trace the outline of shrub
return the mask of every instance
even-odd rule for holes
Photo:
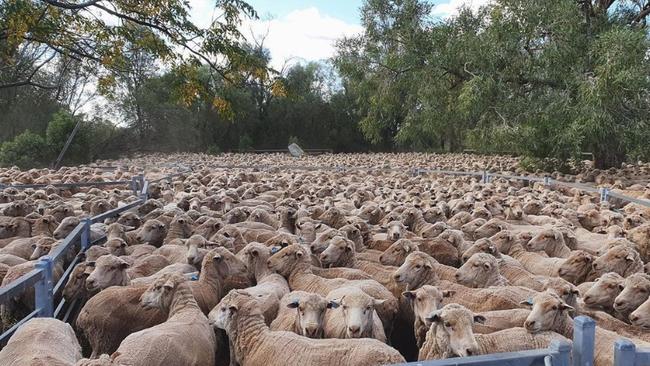
[[[21,134],[15,137],[14,140],[6,142],[0,147],[0,163],[4,166],[11,166],[15,165],[23,169],[25,169],[47,165],[48,151],[45,141],[41,136],[30,131],[26,130]]]

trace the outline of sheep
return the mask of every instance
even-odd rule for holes
[[[634,273],[643,273],[644,269],[644,264],[641,260],[639,253],[633,249],[623,245],[619,245],[610,249],[604,254],[594,260],[591,273],[587,280],[594,279],[607,272],[615,272],[624,277],[626,277]]]
[[[426,254],[418,252],[414,252],[409,256],[404,264],[395,272],[394,276],[396,283],[407,286],[407,290],[414,290],[426,285],[433,285],[449,290],[450,297],[450,301],[457,302],[468,307],[474,311],[501,310],[511,309],[520,307],[519,301],[529,297],[537,292],[521,287],[513,286],[493,287],[482,289],[473,289],[439,278],[435,269],[435,260]]]
[[[452,294],[448,291],[442,291],[435,287],[430,285],[425,285],[415,290],[402,292],[402,295],[408,302],[413,310],[415,320],[414,321],[414,329],[417,347],[420,348],[425,340],[426,334],[431,324],[426,320],[432,313],[440,308],[444,297],[448,297]]]
[[[267,324],[270,324],[277,315],[279,308],[281,299],[290,292],[289,286],[286,280],[280,275],[276,273],[272,273],[267,266],[267,262],[271,254],[271,249],[259,243],[249,243],[238,255],[250,270],[252,270],[256,282],[256,286],[245,289],[252,296],[257,297],[262,307],[262,312],[265,316]]]
[[[151,219],[145,222],[138,230],[127,233],[128,243],[130,245],[145,243],[157,247],[161,246],[167,235],[167,226],[159,220]]]
[[[527,331],[533,334],[549,330],[554,331],[568,338],[573,338],[573,322],[568,313],[570,311],[574,309],[562,301],[554,292],[547,291],[538,294],[532,297],[532,309],[530,314],[524,324]],[[614,332],[596,326],[594,366],[607,366],[613,364],[614,342],[622,337]],[[650,346],[648,343],[632,339],[638,346],[645,347]]]
[[[291,331],[297,334],[310,338],[324,338],[323,321],[326,310],[338,306],[338,305],[317,294],[301,291],[293,291],[281,298],[279,309],[277,316],[270,325],[270,329],[276,331]]]
[[[271,256],[267,262],[270,269],[278,273],[287,279],[292,290],[300,290],[317,293],[325,297],[330,291],[343,286],[356,286],[360,288],[369,295],[378,300],[387,300],[377,308],[377,312],[382,320],[386,333],[390,334],[389,330],[398,307],[397,299],[385,287],[373,280],[364,280],[326,279],[313,274],[309,261],[309,254],[307,250],[296,244],[285,247]]]
[[[387,249],[380,255],[380,263],[384,265],[391,266],[400,266],[405,262],[406,258],[411,252],[418,251],[418,245],[410,240],[408,239],[400,239],[395,242]]]
[[[425,221],[422,215],[422,212],[415,208],[407,208],[402,214],[401,219],[403,224],[411,231],[417,235],[423,238],[432,238],[436,236],[434,234],[435,230],[432,224]]]
[[[394,272],[393,277],[397,283],[408,283],[410,288],[414,289],[426,284],[435,284],[440,279],[450,281],[455,281],[456,268],[446,266],[439,263],[433,258],[425,253],[416,251],[409,254],[403,264]]]
[[[9,340],[7,344],[0,352],[0,364],[7,366],[32,365],[65,366],[72,366],[82,358],[81,349],[74,332],[70,325],[53,318],[32,318],[18,328]]]
[[[492,286],[508,286],[509,282],[500,274],[497,259],[490,254],[482,253],[476,253],[462,266],[457,271],[455,275],[456,281],[457,282],[468,287],[481,288]]]
[[[387,339],[381,322],[374,308],[380,305],[386,300],[378,300],[374,299],[358,288],[352,287],[343,287],[334,290],[329,293],[326,298],[331,302],[330,310],[326,312],[323,324],[325,338],[373,338],[386,343]]]
[[[158,310],[166,316],[165,322],[129,335],[120,344],[112,359],[115,364],[132,364],[152,366],[159,365],[198,365],[211,366],[215,365],[216,338],[207,318],[202,312],[193,296],[192,291],[185,278],[177,274],[170,274],[156,280],[142,295],[140,302],[144,308],[153,308]]]
[[[115,352],[121,341],[130,334],[151,327],[164,321],[165,317],[161,312],[148,309],[142,309],[139,303],[140,298],[147,287],[142,285],[134,285],[123,287],[110,287],[91,298],[81,309],[76,322],[77,328],[84,332],[92,348],[91,358],[96,358],[103,353],[109,354]],[[209,312],[229,288],[223,288],[221,283],[226,276],[249,276],[245,265],[231,253],[223,248],[215,248],[205,256],[201,275],[198,280],[190,283],[194,296],[200,307],[205,313]],[[241,287],[248,287],[249,283],[241,283]]]
[[[650,276],[644,273],[634,273],[625,279],[623,284],[624,288],[615,299],[613,307],[619,317],[627,320],[630,314],[643,303],[648,299],[650,292]]]
[[[627,238],[636,244],[636,248],[641,256],[642,260],[646,263],[650,261],[650,242],[650,223],[647,223],[630,230],[627,233]]]
[[[389,287],[392,283],[392,273],[396,268],[385,267],[379,264],[355,259],[355,247],[353,242],[341,237],[335,237],[330,242],[327,248],[321,253],[319,258],[323,266],[328,267],[346,267],[359,269],[369,274],[375,280],[385,286]]]
[[[521,245],[516,244],[512,246],[509,254],[520,262],[524,268],[534,274],[554,277],[561,277],[572,283],[577,284],[583,282],[591,271],[591,266],[594,258],[586,252],[582,251],[574,251],[569,258],[547,258],[535,253],[525,251]]]
[[[421,349],[418,360],[442,359],[457,356],[464,357],[492,353],[521,351],[548,347],[552,341],[557,340],[567,341],[567,339],[553,332],[546,332],[534,335],[529,334],[522,328],[513,328],[489,334],[475,335],[472,330],[473,323],[484,323],[485,317],[481,315],[476,315],[462,305],[454,304],[448,304],[428,317],[427,320],[433,324],[426,335],[426,339]]]
[[[625,278],[614,272],[609,272],[600,276],[592,286],[588,290],[583,293],[583,301],[588,307],[613,312],[614,301],[623,289]]]
[[[650,299],[648,299],[629,315],[629,319],[631,323],[635,326],[642,328],[646,333],[650,328]]]
[[[544,251],[549,257],[568,258],[571,254],[571,250],[565,243],[563,235],[559,230],[554,229],[546,229],[539,232],[526,244],[529,251]]]
[[[290,332],[276,331],[271,331],[265,323],[257,302],[254,298],[244,292],[232,291],[217,306],[209,315],[210,320],[214,327],[225,330],[233,344],[233,357],[236,362],[242,365],[264,364],[269,366],[293,364],[308,365],[339,365],[342,359],[351,364],[360,365],[372,365],[401,363],[405,362],[404,358],[394,349],[374,339],[309,339]]]

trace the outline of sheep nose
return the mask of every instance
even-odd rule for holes
[[[474,354],[474,350],[471,348],[467,348],[466,351],[467,356],[472,356]]]
[[[399,281],[401,277],[399,273],[398,275],[397,273],[393,275],[394,279]]]
[[[586,302],[590,302],[592,298],[591,296],[587,295],[586,297],[585,295],[584,301]]]
[[[624,305],[623,301],[617,300],[619,301],[615,301],[614,306],[615,308],[619,308],[623,306]]]
[[[195,257],[193,256],[187,256],[187,263],[189,264],[193,264],[195,261]]]
[[[359,333],[360,331],[360,327],[357,325],[352,325],[348,327],[350,333],[355,334]]]
[[[641,318],[637,315],[630,315],[630,317],[629,318],[632,323],[636,322]]]
[[[460,277],[460,273],[456,272],[458,273],[455,273],[454,277],[457,279],[461,278]]]
[[[531,329],[535,326],[535,321],[531,321],[527,320],[524,324],[525,328],[530,330]]]
[[[468,259],[468,257],[464,256],[463,258],[462,256],[462,261],[463,263],[467,261]]]

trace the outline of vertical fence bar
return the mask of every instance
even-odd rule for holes
[[[549,348],[555,353],[552,356],[552,366],[570,366],[570,360],[572,347],[568,342],[555,340],[551,344]]]
[[[131,179],[131,190],[132,190],[134,195],[137,196],[138,186],[138,178],[137,176],[133,176]]]
[[[53,264],[51,258],[47,256],[45,256],[36,263],[35,267],[41,270],[42,278],[34,285],[35,297],[35,307],[40,310],[38,312],[38,317],[53,317],[53,278],[52,280]]]
[[[90,236],[91,220],[89,219],[83,219],[82,222],[83,226],[84,226],[81,232],[81,247],[82,251],[85,251],[90,245]]]
[[[550,186],[551,184],[551,178],[547,176],[545,176],[544,179],[544,185],[546,186]]]
[[[600,188],[600,201],[603,202],[608,201],[609,195],[609,189],[607,188]]]
[[[615,342],[614,349],[614,366],[636,366],[636,348],[635,344],[625,339],[620,339]]]
[[[593,366],[594,358],[595,334],[595,323],[593,319],[585,316],[579,316],[574,319],[573,354],[573,366]]]

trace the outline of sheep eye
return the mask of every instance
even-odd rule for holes
[[[552,310],[557,310],[558,308],[558,306],[557,305],[553,305],[552,308]]]
[[[450,326],[451,328],[451,324],[448,322],[444,322],[444,326],[449,328]]]
[[[422,266],[418,264],[417,266],[416,264],[416,269],[420,269],[421,267]]]

